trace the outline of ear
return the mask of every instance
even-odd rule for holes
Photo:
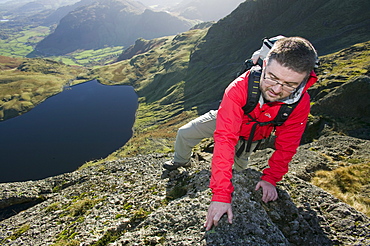
[[[267,65],[267,59],[265,59],[267,58],[263,59],[262,67],[262,71],[261,71],[263,74]]]

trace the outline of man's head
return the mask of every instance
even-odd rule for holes
[[[314,68],[317,58],[317,54],[311,43],[304,39],[299,37],[293,37],[289,38],[284,38],[276,41],[273,47],[268,54],[264,62],[263,76],[261,78],[261,88],[262,94],[266,100],[271,101],[271,102],[280,100],[290,96],[299,86],[306,81],[310,73]]]
[[[306,73],[308,76],[314,68],[317,58],[317,53],[315,49],[309,41],[303,38],[299,37],[287,37],[276,41],[274,45],[266,57],[267,65],[273,60],[277,61],[281,65],[299,73]]]

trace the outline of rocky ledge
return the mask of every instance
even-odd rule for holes
[[[242,172],[234,174],[233,182],[235,187],[233,202],[234,219],[232,224],[228,224],[223,216],[219,225],[206,233],[203,226],[211,195],[209,184],[209,162],[211,154],[206,152],[207,148],[195,155],[192,167],[171,172],[165,172],[161,167],[164,161],[170,159],[172,155],[149,155],[120,159],[43,180],[0,184],[0,245],[7,245],[247,245],[370,245],[370,218],[308,182],[313,172],[322,169],[330,170],[348,164],[343,159],[359,159],[368,160],[370,153],[370,141],[341,136],[327,136],[315,142],[301,146],[291,163],[291,171],[278,186],[279,200],[266,204],[261,201],[261,191],[253,190],[272,150],[266,149],[255,152],[250,168]]]

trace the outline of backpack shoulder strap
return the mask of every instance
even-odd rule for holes
[[[249,75],[248,82],[248,92],[246,104],[242,107],[244,114],[248,114],[257,106],[261,93],[259,85],[260,84],[261,70],[253,69],[252,69]]]
[[[276,126],[281,126],[288,118],[295,108],[299,103],[303,95],[302,95],[298,101],[292,104],[283,104],[280,108],[277,115],[273,121],[271,122]]]

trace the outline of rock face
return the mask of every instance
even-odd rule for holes
[[[193,167],[170,172],[163,171],[161,164],[173,156],[161,155],[150,155],[119,159],[96,166],[92,166],[70,173],[37,181],[0,184],[1,197],[0,202],[0,245],[51,245],[55,243],[59,245],[297,245],[370,245],[370,218],[327,193],[307,182],[314,171],[320,169],[333,169],[343,165],[343,158],[339,159],[333,157],[340,155],[350,159],[358,159],[369,160],[370,141],[341,136],[330,136],[300,147],[297,154],[292,161],[290,173],[278,185],[279,200],[266,204],[261,201],[261,191],[255,191],[254,187],[258,180],[272,150],[268,149],[260,150],[253,154],[249,169],[239,173],[234,173],[233,182],[235,189],[233,197],[233,207],[234,217],[233,224],[228,224],[225,217],[221,218],[220,225],[205,233],[203,226],[211,195],[209,184],[209,161],[211,154],[204,151],[195,154]]]

